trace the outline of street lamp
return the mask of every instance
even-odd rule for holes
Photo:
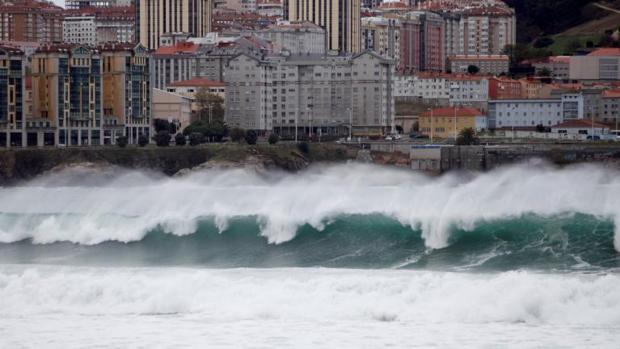
[[[349,139],[347,140],[351,141],[352,139],[352,107],[348,107],[347,109],[349,113]]]
[[[457,136],[457,129],[456,124],[457,118],[457,109],[455,104],[454,109],[454,115],[453,119],[454,123],[453,128],[454,126],[454,138],[456,144]]]
[[[431,123],[430,138],[431,144],[433,143],[434,133],[434,121],[433,123],[434,115],[434,111],[432,108],[428,108],[428,111],[430,111],[430,120],[431,118],[430,125]]]
[[[311,141],[313,133],[312,125],[313,117],[313,111],[312,106],[308,106],[307,110],[308,110],[309,125],[309,129],[308,136],[310,141]]]

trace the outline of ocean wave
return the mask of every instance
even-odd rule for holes
[[[419,231],[426,247],[437,250],[451,245],[454,231],[474,231],[479,223],[514,219],[529,214],[546,217],[577,213],[593,216],[620,226],[620,179],[615,172],[592,166],[583,166],[558,169],[543,166],[519,165],[482,174],[467,176],[455,174],[432,178],[406,171],[360,164],[319,166],[299,174],[270,173],[266,175],[240,170],[207,170],[182,178],[164,178],[128,171],[118,171],[114,178],[108,173],[99,177],[96,171],[81,172],[75,169],[41,178],[21,186],[0,188],[0,242],[9,243],[29,239],[36,244],[46,244],[63,241],[87,245],[100,244],[107,241],[131,242],[141,240],[156,228],[181,237],[196,232],[202,218],[210,217],[220,232],[227,230],[231,221],[240,217],[256,217],[261,235],[274,245],[293,240],[301,227],[308,226],[320,231],[340,216],[380,215],[391,218],[414,231]],[[620,251],[620,234],[616,233],[613,242]]]

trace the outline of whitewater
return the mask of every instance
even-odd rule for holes
[[[519,348],[617,348],[620,335],[620,181],[617,171],[591,165],[560,168],[536,161],[482,173],[453,173],[433,178],[409,171],[355,163],[314,166],[298,174],[243,169],[203,170],[172,178],[153,173],[106,166],[80,165],[51,172],[37,179],[0,188],[0,348],[156,347],[263,348],[402,348],[500,347]]]

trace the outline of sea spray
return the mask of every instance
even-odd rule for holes
[[[420,228],[426,247],[435,249],[449,247],[453,230],[472,230],[481,223],[533,214],[543,217],[580,213],[615,221],[620,220],[620,178],[612,171],[593,166],[579,166],[560,169],[545,166],[519,165],[471,176],[451,174],[437,178],[430,178],[409,171],[362,164],[346,164],[314,167],[300,174],[271,173],[267,175],[239,169],[201,171],[182,178],[164,178],[132,171],[117,171],[114,178],[108,173],[100,177],[90,168],[84,174],[78,169],[53,174],[19,186],[0,189],[0,241],[6,244],[30,238],[35,244],[63,241],[89,245],[110,241],[130,242],[139,240],[158,227],[171,234],[186,235],[195,232],[198,222],[205,217],[212,217],[221,231],[226,230],[230,220],[239,217],[257,217],[261,233],[270,243],[279,244],[294,239],[300,226],[307,225],[321,231],[329,221],[344,215],[385,215],[415,230]],[[615,247],[620,250],[620,242],[616,232]]]

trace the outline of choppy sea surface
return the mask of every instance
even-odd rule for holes
[[[0,348],[160,347],[259,348],[453,348],[619,348],[620,338],[620,239],[616,228],[620,222],[620,178],[616,172],[590,165],[559,169],[533,162],[481,174],[451,174],[433,179],[407,171],[357,164],[317,166],[298,174],[274,172],[259,173],[238,169],[201,171],[174,178],[115,168],[73,167],[0,190]]]

